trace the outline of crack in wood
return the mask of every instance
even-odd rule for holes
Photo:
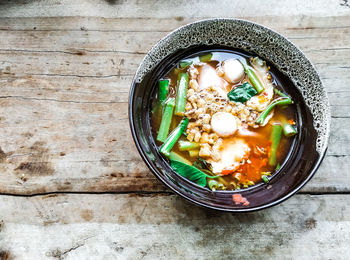
[[[69,248],[62,251],[62,250],[58,248],[53,250],[52,250],[45,255],[50,256],[57,258],[61,260],[65,258],[69,253],[85,245],[85,244],[87,240],[92,238],[96,236],[96,235],[92,236],[91,236],[84,239],[81,241],[75,243],[77,244]]]

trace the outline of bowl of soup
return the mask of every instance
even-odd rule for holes
[[[174,192],[197,205],[218,210],[232,212],[244,212],[262,209],[279,203],[293,195],[309,181],[319,166],[325,154],[329,135],[330,117],[328,98],[317,73],[312,64],[298,48],[281,35],[263,26],[243,20],[231,19],[211,19],[188,24],[174,31],[158,42],[148,53],[138,68],[131,87],[129,105],[129,117],[132,134],[136,145],[141,156],[155,176]]]

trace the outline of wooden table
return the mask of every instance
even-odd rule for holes
[[[241,259],[349,259],[350,247],[350,130],[350,4],[348,0],[290,1],[218,1],[189,1],[83,0],[31,1],[0,1],[0,161],[0,259]],[[138,65],[151,46],[173,29],[192,21],[209,17],[237,17],[254,21],[280,32],[301,48],[314,64],[319,72],[330,99],[332,112],[331,135],[327,154],[316,176],[295,196],[276,207],[250,214],[223,214],[196,207],[170,192],[151,174],[141,159],[133,143],[128,124],[127,103],[130,84]]]

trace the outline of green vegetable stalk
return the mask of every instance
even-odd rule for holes
[[[274,124],[272,127],[272,131],[270,139],[271,143],[270,153],[269,158],[269,162],[268,160],[269,165],[274,166],[276,165],[277,161],[276,162],[277,158],[276,158],[278,147],[280,142],[282,131],[282,126],[278,124]]]
[[[208,54],[200,56],[199,59],[201,62],[206,62],[210,61],[213,55],[212,53],[208,53]]]
[[[269,182],[269,178],[265,175],[262,175],[261,178],[265,183],[268,183]]]
[[[175,152],[171,151],[168,158],[170,159],[168,160],[174,161],[178,161],[189,165],[193,165],[192,164],[190,161],[183,157],[179,154]]]
[[[175,100],[174,98],[170,98],[165,102],[165,106],[161,121],[160,127],[158,132],[157,139],[158,141],[163,142],[165,141],[168,135],[173,114],[175,104]]]
[[[189,66],[194,62],[192,61],[181,61],[179,65],[181,69],[182,68],[185,68]]]
[[[188,118],[184,118],[180,123],[167,138],[162,146],[161,145],[160,152],[167,157],[170,155],[170,152],[173,147],[180,137],[183,134],[187,127],[189,120]]]
[[[190,150],[188,151],[190,156],[191,157],[198,157],[199,155],[199,150]]]
[[[192,142],[188,141],[183,141],[181,140],[178,142],[179,146],[179,150],[182,151],[187,151],[197,149],[199,149],[200,146],[199,143]]]
[[[264,88],[262,84],[260,82],[255,73],[252,69],[252,68],[247,65],[245,61],[241,60],[240,61],[253,86],[259,95],[264,89]]]
[[[256,120],[256,123],[262,125],[264,122],[266,118],[271,111],[275,106],[288,105],[293,103],[291,99],[289,98],[278,98],[280,99],[276,99],[268,105],[268,106],[260,115]]]
[[[279,90],[275,88],[274,87],[274,92],[278,95],[282,97],[289,98],[290,98],[290,97]]]
[[[188,81],[189,78],[188,73],[180,73],[178,76],[177,88],[177,92],[175,110],[175,115],[182,116],[184,115],[186,104],[187,95]]]
[[[283,133],[286,137],[290,137],[293,136],[297,134],[297,132],[296,128],[292,125],[288,123],[284,123],[286,124],[283,124]]]
[[[159,83],[159,101],[161,104],[165,101],[169,91],[169,80],[160,80]]]

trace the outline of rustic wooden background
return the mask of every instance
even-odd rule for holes
[[[0,259],[243,259],[348,259],[350,251],[350,159],[350,1],[344,0],[252,1],[209,0],[201,1],[112,0],[50,1],[0,0],[0,251]],[[317,174],[296,196],[273,208],[250,214],[223,214],[195,207],[167,190],[150,172],[142,161],[133,143],[128,124],[127,106],[128,92],[133,75],[144,55],[159,39],[174,29],[189,22],[210,17],[237,17],[253,21],[269,27],[284,35],[301,48],[314,64],[319,72],[330,99],[332,114],[331,136],[327,154]]]

